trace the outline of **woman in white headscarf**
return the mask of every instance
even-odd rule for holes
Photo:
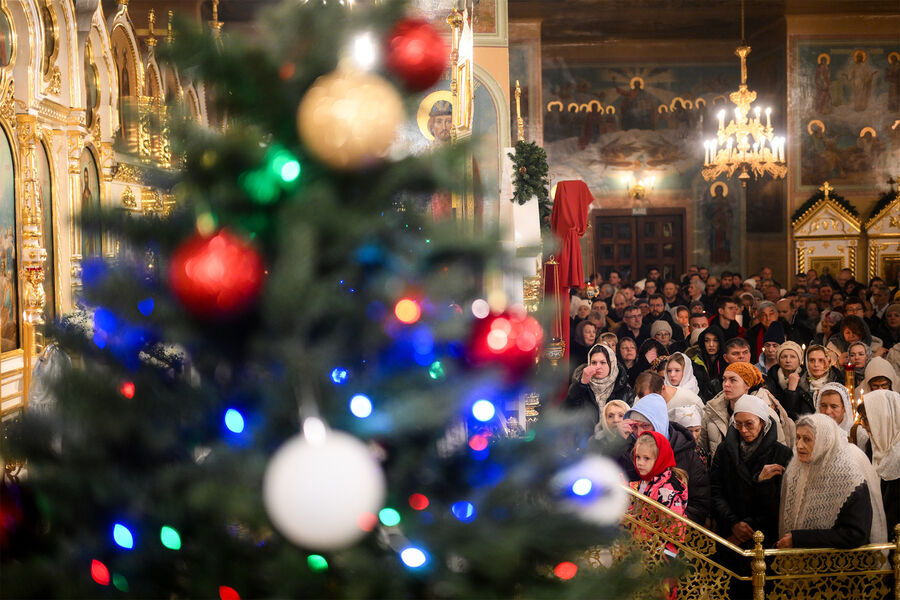
[[[853,415],[849,396],[846,386],[836,382],[832,382],[822,385],[815,397],[815,412],[827,415],[832,418],[842,431],[845,437],[849,435],[853,422]]]
[[[805,415],[798,420],[794,456],[784,474],[781,495],[780,539],[775,546],[779,548],[801,547],[832,548],[853,548],[886,538],[877,483],[870,483],[872,472],[867,473],[851,446],[845,442],[839,428],[832,418],[822,414]]]
[[[863,425],[868,433],[871,446],[871,456],[873,465],[881,481],[881,489],[888,526],[892,529],[900,520],[900,394],[887,390],[876,390],[865,395],[859,409]]]

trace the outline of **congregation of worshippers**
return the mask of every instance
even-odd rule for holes
[[[862,285],[848,268],[835,274],[798,273],[790,290],[774,280],[768,267],[747,278],[732,272],[711,273],[705,268],[692,265],[680,280],[663,280],[654,268],[641,281],[624,282],[615,270],[604,277],[594,273],[585,287],[571,290],[569,384],[563,407],[577,413],[577,446],[586,450],[601,449],[615,457],[632,488],[743,548],[752,548],[754,532],[762,531],[766,548],[849,548],[888,541],[900,519],[900,292],[878,277]]]

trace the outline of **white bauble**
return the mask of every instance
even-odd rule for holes
[[[628,504],[628,494],[623,487],[622,472],[616,463],[604,456],[592,455],[565,469],[554,477],[553,483],[560,495],[564,498],[563,503],[566,508],[579,514],[584,520],[605,526],[617,524],[623,516]],[[587,492],[580,495],[573,490],[573,486],[579,492]]]
[[[367,532],[360,524],[372,523],[384,500],[386,485],[382,469],[369,450],[360,440],[348,434],[331,430],[322,440],[311,443],[300,435],[293,437],[280,447],[269,462],[264,476],[263,497],[267,512],[275,528],[293,543],[310,549],[333,550],[350,546]]]

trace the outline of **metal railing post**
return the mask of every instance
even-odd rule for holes
[[[753,536],[755,544],[753,552],[753,559],[751,563],[751,576],[754,600],[765,600],[765,595],[766,567],[764,549],[763,547],[764,535],[761,531],[756,531]]]

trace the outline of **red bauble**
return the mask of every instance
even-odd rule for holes
[[[397,23],[387,37],[385,54],[387,66],[392,73],[402,80],[407,88],[414,91],[422,91],[428,89],[438,82],[446,68],[449,56],[449,48],[437,30],[425,20],[417,19],[406,19]]]
[[[544,337],[544,332],[539,322],[520,307],[497,314],[491,314],[484,318],[477,320],[473,326],[468,353],[469,362],[476,366],[493,364],[502,366],[510,377],[519,377],[535,366],[535,361],[541,351]]]
[[[265,269],[263,261],[256,249],[247,241],[223,229],[212,237],[196,235],[187,240],[173,255],[169,271],[169,282],[174,293],[186,308],[197,317],[215,319],[236,316],[248,308],[258,297],[264,281]]]

